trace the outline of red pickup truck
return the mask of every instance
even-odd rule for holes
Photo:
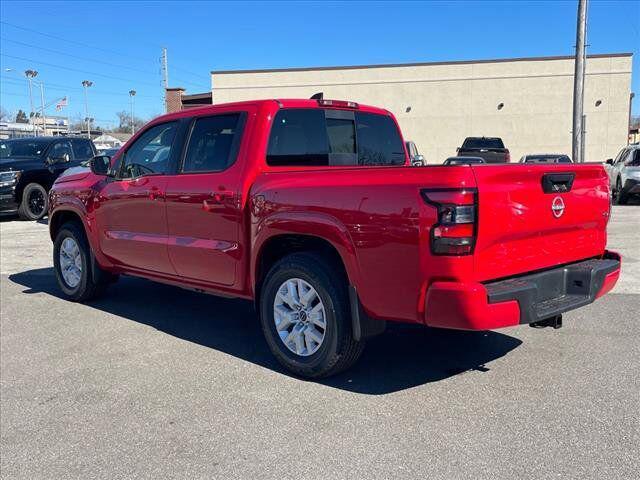
[[[606,249],[606,229],[610,212],[610,192],[606,173],[601,165],[481,165],[410,167],[404,142],[394,116],[386,110],[344,101],[321,100],[262,100],[191,109],[158,117],[143,128],[113,157],[94,157],[90,170],[63,175],[50,190],[50,234],[54,244],[53,260],[59,287],[69,299],[82,302],[100,293],[121,274],[134,275],[199,291],[254,300],[267,343],[279,362],[297,375],[311,378],[332,375],[356,362],[367,338],[382,331],[386,321],[409,322],[444,328],[482,330],[525,324],[559,326],[562,313],[590,303],[613,288],[620,273],[620,256]]]

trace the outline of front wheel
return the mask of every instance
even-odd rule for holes
[[[29,183],[24,188],[21,202],[18,209],[18,213],[21,219],[26,220],[38,220],[44,217],[48,209],[48,197],[47,192],[43,186],[37,183]]]
[[[356,362],[364,348],[364,342],[353,339],[346,281],[331,264],[322,257],[311,253],[296,253],[288,256],[277,262],[267,274],[260,294],[260,318],[264,335],[271,351],[282,365],[294,374],[308,378],[318,378],[330,376],[348,368]]]
[[[54,269],[59,287],[68,299],[80,302],[92,299],[102,294],[108,285],[115,277],[100,268],[91,258],[91,251],[83,229],[75,221],[63,225],[57,234],[54,243],[53,255]]]

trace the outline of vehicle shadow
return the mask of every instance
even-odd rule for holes
[[[89,302],[90,307],[147,325],[173,336],[233,355],[238,358],[287,375],[271,354],[262,336],[258,319],[251,302],[202,294],[133,277],[122,277],[101,299]],[[441,380],[470,371],[485,372],[489,370],[485,364],[507,354],[522,343],[519,339],[497,332],[469,332],[432,329],[394,324],[382,335],[370,340],[360,361],[348,371],[318,383],[340,389],[370,395],[386,394]],[[52,268],[42,268],[9,275],[9,280],[26,288],[22,294],[43,293],[61,298]]]

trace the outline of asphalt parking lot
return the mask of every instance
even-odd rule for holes
[[[554,478],[633,479],[640,477],[640,336],[638,326],[640,299],[640,206],[614,207],[608,247],[623,253],[623,273],[616,290],[596,303],[565,315],[565,325],[560,331],[522,327],[492,332],[468,333],[395,326],[371,342],[359,363],[351,371],[320,383],[305,382],[285,374],[269,353],[250,303],[217,298],[132,278],[122,278],[103,299],[81,306],[60,299],[51,267],[51,247],[46,224],[4,220],[0,224],[0,407],[1,477],[14,479],[119,478],[465,478]]]

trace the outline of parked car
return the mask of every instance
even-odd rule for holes
[[[456,148],[457,156],[464,156],[481,157],[488,163],[506,163],[510,162],[510,151],[505,147],[501,138],[495,137],[467,137],[464,141],[461,147]]]
[[[83,302],[101,293],[120,274],[134,275],[199,291],[254,300],[268,346],[280,363],[293,373],[310,379],[334,374],[352,365],[362,353],[366,339],[384,330],[386,320],[455,329],[486,330],[525,324],[560,327],[562,313],[592,302],[613,288],[620,271],[620,256],[606,249],[606,229],[610,207],[606,173],[602,165],[471,165],[467,168],[432,166],[411,171],[399,127],[393,115],[386,110],[345,101],[319,100],[260,100],[186,110],[161,116],[143,127],[112,159],[102,155],[91,160],[91,171],[61,177],[53,187],[49,225],[56,278],[64,297]]]
[[[443,163],[443,165],[462,165],[479,164],[483,164],[487,162],[481,157],[470,157],[472,156],[464,157],[456,156],[454,157],[450,157],[446,159]]]
[[[46,214],[48,209],[48,192],[57,177],[67,168],[77,166],[93,157],[96,153],[95,147],[90,139],[77,137],[34,137],[0,141],[0,214],[17,214],[24,220],[38,220]]]
[[[419,154],[417,147],[413,141],[406,141],[405,143],[407,151],[409,156],[410,164],[413,166],[425,166],[426,164],[425,160],[423,155]]]
[[[531,154],[521,156],[520,163],[573,163],[571,159],[568,155],[562,154]]]
[[[631,144],[620,151],[615,159],[609,159],[605,162],[609,178],[612,191],[612,196],[614,203],[622,204],[626,204],[631,196],[636,196],[640,195],[640,144]]]

